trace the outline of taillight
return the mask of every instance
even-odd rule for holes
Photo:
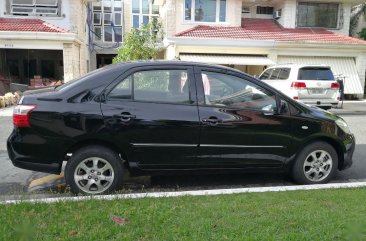
[[[36,105],[18,105],[14,108],[13,113],[13,122],[14,126],[21,127],[30,127],[30,123],[29,118],[30,114],[36,107]]]
[[[340,87],[338,83],[332,83],[331,85],[331,89],[339,89]]]
[[[298,96],[294,96],[293,98],[294,100],[298,100],[299,99]]]
[[[306,84],[303,82],[292,82],[291,85],[292,88],[297,89],[302,89],[306,88]]]

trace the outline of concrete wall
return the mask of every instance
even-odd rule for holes
[[[341,24],[340,29],[336,30],[330,30],[332,31],[339,34],[345,35],[349,35],[350,22],[351,10],[352,4],[350,3],[343,3],[341,7],[342,10],[343,8],[343,23],[338,23]],[[340,11],[339,16],[340,15],[341,18],[342,11]]]
[[[296,26],[296,0],[286,0],[276,5],[275,10],[279,10],[280,9],[282,10],[282,14],[280,18],[277,20],[283,27],[288,28],[295,28]]]

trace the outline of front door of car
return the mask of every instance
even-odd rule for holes
[[[283,115],[277,114],[277,103],[276,94],[266,88],[255,80],[243,74],[228,71],[224,72],[217,72],[213,69],[203,69],[195,68],[195,74],[197,81],[197,92],[201,126],[201,133],[198,160],[198,164],[216,168],[280,167],[291,154],[290,148],[291,138],[291,117],[288,115]]]
[[[181,65],[177,67],[172,66],[153,68],[139,68],[124,76],[105,91],[105,99],[101,106],[107,128],[113,136],[113,142],[117,144],[119,148],[125,152],[131,165],[135,165],[141,169],[164,169],[169,168],[174,169],[187,168],[196,163],[199,133],[199,121],[193,77],[193,67]]]

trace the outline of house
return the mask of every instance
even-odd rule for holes
[[[323,64],[331,66],[336,75],[345,75],[345,93],[362,96],[364,92],[366,64],[366,41],[353,38],[348,36],[351,10],[352,6],[359,4],[360,0],[319,1],[297,0],[276,0],[272,1],[256,0],[163,0],[157,1],[160,5],[160,14],[163,20],[167,37],[165,41],[166,50],[165,59],[177,59],[227,65],[244,71],[253,75],[258,75],[266,67],[270,65],[288,63]]]
[[[9,75],[12,79],[26,84],[34,74],[68,81],[89,71],[111,63],[117,52],[117,48],[123,44],[123,35],[133,28],[137,28],[157,17],[161,17],[165,32],[164,49],[159,58],[164,59],[177,59],[227,65],[254,75],[260,74],[267,66],[284,63],[324,64],[331,66],[336,75],[345,75],[345,93],[360,96],[364,94],[366,63],[366,41],[349,37],[351,8],[360,4],[362,0],[315,1],[301,0],[128,0],[2,0],[0,6],[0,73]]]
[[[67,81],[76,78],[88,71],[88,67],[87,60],[88,56],[87,41],[85,26],[86,11],[85,2],[82,0],[2,0],[0,3],[0,75],[4,76],[13,83],[29,84],[31,79],[35,76],[40,76],[53,80],[63,80]]]

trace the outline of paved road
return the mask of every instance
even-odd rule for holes
[[[293,184],[289,178],[284,175],[272,174],[239,174],[235,175],[221,175],[187,176],[161,176],[150,178],[145,177],[129,179],[126,182],[125,189],[128,191],[137,191],[146,190],[150,191],[159,190],[177,190],[210,189],[234,187],[263,186],[270,186],[291,185]],[[30,180],[43,175],[42,173],[33,172],[20,169],[13,166],[9,160],[6,150],[6,139],[9,135],[12,129],[11,117],[0,116],[0,161],[1,165],[0,174],[0,195],[7,195],[21,192],[27,189]],[[354,165],[349,169],[345,171],[337,173],[336,178],[331,182],[348,182],[362,179],[366,180],[366,125],[364,125],[366,115],[360,114],[343,115],[343,117],[349,124],[351,129],[356,136],[357,144],[354,156]]]
[[[12,121],[11,117],[0,117],[0,161],[1,165],[0,172],[0,194],[18,192],[23,190],[32,174],[32,172],[14,167],[10,161],[6,149],[6,139],[10,134],[12,130],[13,126],[12,125]]]

